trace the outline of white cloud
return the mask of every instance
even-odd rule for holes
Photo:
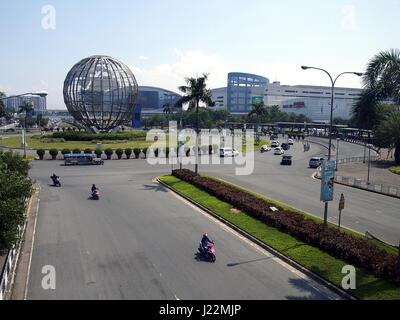
[[[226,86],[227,78],[227,74],[229,71],[229,67],[225,64],[221,58],[214,54],[208,54],[200,50],[190,50],[182,52],[177,49],[173,49],[178,60],[170,64],[161,64],[148,69],[143,69],[133,65],[129,65],[135,75],[139,85],[157,86],[177,92],[178,87],[185,84],[184,80],[186,77],[199,76],[207,72],[209,75],[208,87],[210,88]]]

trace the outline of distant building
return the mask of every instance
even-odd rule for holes
[[[156,87],[144,86],[139,86],[139,91],[137,103],[141,108],[141,112],[144,114],[158,114],[163,113],[163,106],[169,103],[173,107],[176,102],[181,98],[181,95],[171,91],[164,89]]]
[[[232,113],[248,113],[252,108],[252,103],[259,101],[263,101],[264,94],[268,84],[270,80],[264,77],[252,74],[244,73],[234,72],[228,74],[227,93],[227,110]]]
[[[321,86],[295,85],[296,86],[285,85],[281,85],[280,82],[274,82],[267,87],[264,96],[264,101],[267,106],[277,105],[282,108],[285,112],[305,115],[309,118],[315,121],[327,121],[330,119],[331,87]],[[362,93],[362,89],[337,87],[334,91],[333,117],[340,117],[344,119],[350,119],[352,108],[356,101]]]
[[[41,113],[45,112],[47,108],[46,103],[46,97],[42,97],[35,95],[25,95],[23,96],[15,97],[11,97],[5,100],[4,101],[5,106],[12,109],[16,112],[20,111],[19,110],[19,107],[23,105],[24,102],[32,102],[35,112],[39,112]]]
[[[221,88],[211,89],[212,97],[212,101],[214,102],[214,106],[210,106],[208,107],[212,110],[215,110],[226,109],[227,105],[227,87],[223,87]]]
[[[230,112],[236,114],[246,114],[252,110],[252,104],[258,101],[263,101],[266,106],[278,105],[284,111],[288,113],[303,114],[309,118],[316,121],[328,121],[330,117],[331,87],[302,85],[282,85],[278,82],[270,83],[269,79],[264,77],[252,74],[235,72],[228,75],[227,87],[212,89],[212,98],[215,104],[213,109],[225,108]],[[352,108],[356,101],[362,93],[362,89],[337,87],[335,88],[334,97],[333,116],[345,119],[350,119]]]

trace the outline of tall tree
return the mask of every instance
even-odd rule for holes
[[[383,51],[374,56],[367,65],[367,69],[363,77],[364,90],[360,98],[355,105],[353,109],[353,118],[360,127],[371,129],[374,127],[378,126],[380,120],[379,115],[379,103],[388,99],[393,99],[395,104],[399,106],[400,104],[400,49],[390,49],[392,50]]]
[[[395,150],[394,154],[395,158],[395,162],[400,165],[400,111],[395,111],[389,113],[386,117],[380,124],[374,132],[374,144],[380,147],[385,147],[390,149],[394,148]]]
[[[34,106],[32,102],[24,101],[22,105],[18,107],[20,108],[19,109],[18,113],[25,113],[24,118],[24,125],[25,131],[27,128],[27,118],[29,118],[34,110]]]
[[[264,102],[256,102],[252,104],[252,109],[248,114],[248,116],[249,118],[254,115],[256,116],[256,143],[259,143],[260,139],[259,136],[259,125],[262,118],[267,116],[268,114],[268,112],[264,104]]]
[[[196,158],[195,165],[195,173],[198,174],[198,146],[199,124],[199,106],[200,102],[202,102],[209,106],[213,105],[211,90],[207,89],[206,81],[208,80],[208,75],[203,73],[203,76],[195,78],[191,77],[185,79],[187,86],[180,86],[179,89],[185,95],[181,98],[180,98],[176,104],[181,106],[186,103],[195,107],[196,113],[196,127],[195,125],[196,133],[196,141],[195,154]]]

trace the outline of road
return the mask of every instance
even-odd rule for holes
[[[266,253],[167,191],[152,180],[160,172],[168,172],[169,166],[150,167],[145,161],[107,161],[104,166],[82,167],[64,167],[57,161],[34,161],[30,174],[41,186],[40,203],[32,261],[29,277],[28,299],[242,299],[338,299],[335,294],[300,273],[295,271],[280,260]],[[207,232],[215,239],[218,261],[214,264],[194,259],[198,243],[203,232]],[[42,285],[42,268],[47,265],[54,266],[56,271],[56,290],[43,290]],[[101,197],[99,201],[88,200],[89,190],[93,182],[101,189]],[[61,177],[62,188],[51,187],[49,176],[54,171]]]

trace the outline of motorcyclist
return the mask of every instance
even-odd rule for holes
[[[97,188],[94,183],[91,188],[91,192],[93,193],[96,189],[97,191]]]
[[[205,233],[202,238],[201,241],[202,248],[205,250],[207,250],[208,247],[207,247],[209,243],[215,243],[209,238],[207,233]]]

